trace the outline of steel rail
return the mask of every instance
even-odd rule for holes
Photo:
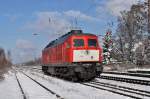
[[[56,97],[60,99],[65,99],[63,98],[59,95],[53,91],[46,87],[42,84],[37,81],[29,76],[23,72],[21,73],[23,74],[29,78],[36,83],[45,89],[49,92],[54,95],[56,95]]]
[[[94,88],[107,91],[110,92],[121,95],[132,98],[138,99],[142,99],[142,98],[135,96],[127,94],[120,92],[115,91],[111,89],[107,89],[106,87],[102,86],[98,85],[100,86],[97,86],[85,83],[80,83],[80,84]]]
[[[20,88],[21,92],[23,96],[23,99],[27,99],[26,94],[25,96],[25,92],[24,92],[22,87],[16,74],[15,72],[15,76],[18,84]]]
[[[123,75],[133,76],[137,77],[141,77],[150,78],[150,74],[137,73],[133,73],[121,72],[102,72],[105,74],[110,74]]]
[[[116,85],[108,83],[100,82],[95,81],[93,82],[89,82],[92,84],[103,86],[108,87],[114,89],[116,89],[122,91],[131,93],[139,95],[144,96],[150,97],[150,92],[148,91],[137,89],[129,87],[119,86],[121,85]]]
[[[150,86],[150,81],[148,80],[137,79],[129,78],[118,77],[110,76],[105,76],[101,75],[97,78],[105,79],[118,81],[130,83],[137,84]]]

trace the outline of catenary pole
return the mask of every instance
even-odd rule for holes
[[[150,40],[150,0],[148,0],[148,34]]]

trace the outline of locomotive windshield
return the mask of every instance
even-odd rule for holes
[[[75,39],[73,41],[74,43],[74,47],[80,47],[84,46],[84,40],[82,39]]]
[[[92,46],[96,47],[97,45],[97,40],[95,39],[88,39],[88,46]]]

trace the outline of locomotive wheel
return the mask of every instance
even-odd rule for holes
[[[77,82],[78,80],[77,76],[75,75],[73,75],[69,77],[65,77],[68,78],[66,79],[73,82]]]
[[[48,71],[48,66],[42,66],[42,70],[46,75],[48,72],[47,69]]]

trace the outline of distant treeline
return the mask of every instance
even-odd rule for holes
[[[6,58],[6,56],[5,52],[3,48],[0,48],[0,69],[10,66],[12,65],[10,64],[12,64],[10,60]]]
[[[37,65],[41,64],[41,58],[37,58],[37,59],[29,61],[22,63],[22,64],[27,66],[30,65],[28,66],[33,65]]]

